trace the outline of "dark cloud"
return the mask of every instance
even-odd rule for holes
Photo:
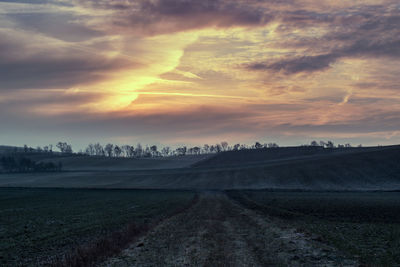
[[[247,65],[247,68],[251,70],[262,70],[283,71],[288,74],[292,74],[302,72],[312,72],[325,69],[329,67],[331,63],[335,62],[339,55],[335,54],[326,54],[328,55],[308,56],[291,59],[283,60],[269,64],[263,63],[254,63]]]
[[[235,26],[257,26],[264,25],[273,19],[273,15],[267,13],[265,9],[249,3],[255,3],[258,1],[246,1],[208,0],[201,1],[193,0],[161,0],[151,1],[147,0],[139,1],[126,1],[122,2],[116,1],[90,1],[84,1],[85,4],[95,8],[109,9],[116,11],[116,15],[111,18],[112,28],[116,26],[123,30],[139,32],[146,35],[158,34],[176,32],[207,27],[219,27],[223,28]]]
[[[339,14],[326,16],[325,15],[317,16],[315,13],[301,12],[302,16],[290,16],[285,18],[284,23],[291,22],[289,23],[298,22],[296,27],[303,28],[302,20],[308,23],[317,23],[322,22],[327,23],[332,30],[327,34],[321,38],[317,39],[313,38],[304,38],[301,40],[295,40],[286,45],[288,47],[298,46],[308,50],[303,56],[290,56],[276,61],[268,62],[263,61],[250,63],[245,65],[246,69],[258,71],[267,70],[281,72],[288,74],[294,74],[303,72],[308,73],[324,70],[341,58],[383,57],[391,58],[391,59],[400,57],[400,16],[396,14],[386,14],[386,9],[378,9],[369,13],[362,11],[344,15]],[[323,52],[315,55],[315,50]],[[348,24],[349,21],[358,22],[353,24]],[[279,45],[285,46],[285,43],[280,43]]]
[[[64,48],[60,50],[53,47],[32,48],[29,43],[24,43],[20,40],[4,39],[0,39],[0,91],[16,89],[28,89],[67,88],[77,85],[91,83],[107,78],[107,72],[129,67],[131,68],[138,67],[139,64],[123,58],[113,58],[111,59],[96,53],[89,53],[73,47]]]

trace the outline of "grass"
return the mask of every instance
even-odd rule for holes
[[[394,192],[279,192],[257,191],[230,191],[229,195],[248,207],[278,218],[304,232],[315,233],[320,237],[320,241],[333,245],[348,256],[357,258],[366,265],[391,266],[400,265],[400,192]]]
[[[195,193],[186,191],[125,190],[58,189],[42,189],[0,188],[0,266],[33,265],[45,262],[50,262],[56,258],[72,251],[77,247],[81,247],[107,236],[118,238],[115,233],[123,228],[125,232],[133,229],[124,229],[134,226],[139,230],[153,222],[169,216],[192,201]]]

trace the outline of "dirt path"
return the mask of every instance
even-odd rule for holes
[[[313,238],[297,232],[293,229],[280,226],[264,216],[258,214],[239,205],[231,200],[224,193],[208,192],[202,194],[197,204],[189,210],[167,220],[151,231],[140,240],[134,243],[120,255],[105,262],[101,266],[357,266],[357,264],[338,255],[334,249],[313,240]]]

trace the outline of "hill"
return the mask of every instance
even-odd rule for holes
[[[207,158],[211,155],[196,155],[176,156],[152,158],[123,158],[92,156],[74,154],[68,155],[62,154],[58,152],[48,153],[29,152],[27,153],[20,153],[14,154],[18,157],[25,157],[37,162],[48,162],[61,163],[64,171],[125,171],[129,170],[160,169],[182,168],[189,167],[199,161],[205,160]],[[7,153],[11,153],[15,150],[11,149],[5,151],[3,155],[7,155]],[[0,172],[2,167],[0,162]]]
[[[360,149],[354,149],[347,151],[324,152],[294,157],[289,153],[281,158],[275,159],[270,155],[271,151],[261,151],[252,150],[246,151],[246,157],[251,159],[264,157],[268,160],[255,161],[243,160],[244,152],[233,152],[217,154],[214,158],[206,159],[201,163],[195,163],[193,167],[172,168],[179,165],[179,161],[185,157],[179,157],[173,158],[169,169],[161,168],[126,170],[110,170],[70,171],[58,173],[4,174],[0,175],[0,186],[56,187],[91,188],[143,188],[166,189],[196,189],[200,190],[221,189],[262,189],[285,190],[400,190],[400,146],[391,146]],[[238,162],[235,166],[222,164],[218,165],[214,161],[225,162]],[[257,155],[249,155],[253,153]]]
[[[261,165],[273,162],[280,162],[283,160],[292,160],[310,158],[318,158],[322,156],[327,156],[338,155],[371,151],[377,151],[391,147],[373,147],[335,148],[330,149],[320,146],[298,146],[296,147],[279,147],[273,148],[251,149],[232,151],[228,151],[217,154],[215,156],[207,158],[192,165],[194,167],[202,168],[203,167],[214,167],[231,166],[229,167],[248,165]]]

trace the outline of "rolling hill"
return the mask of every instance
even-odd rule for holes
[[[227,152],[221,153],[205,159],[180,157],[166,158],[167,162],[142,163],[135,165],[133,160],[116,159],[117,163],[108,162],[107,158],[95,159],[87,165],[77,159],[70,159],[65,163],[71,170],[57,173],[0,174],[0,186],[35,187],[107,188],[135,188],[211,190],[218,189],[263,189],[286,190],[400,190],[400,146],[390,146],[388,147],[377,147],[343,150],[338,149],[307,152],[303,150],[295,151],[291,149],[282,148],[274,150],[251,150]]]

